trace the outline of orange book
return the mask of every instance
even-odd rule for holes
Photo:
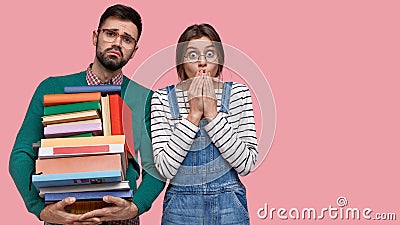
[[[125,142],[125,136],[123,135],[113,135],[111,136],[100,136],[86,137],[64,138],[53,138],[41,139],[41,147],[62,147],[83,146],[94,145],[115,144],[124,144]]]
[[[44,95],[43,99],[44,101],[44,106],[49,106],[65,104],[76,103],[81,102],[96,101],[100,101],[101,97],[101,93],[99,92],[91,92],[89,93],[83,93],[63,94],[50,94]]]
[[[110,154],[108,155],[96,155],[90,156],[70,157],[62,158],[40,159],[36,160],[36,173],[47,174],[62,174],[67,173],[90,172],[98,171],[115,170],[122,170],[121,159],[121,154]]]

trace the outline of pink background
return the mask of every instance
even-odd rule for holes
[[[137,8],[143,18],[144,28],[139,50],[134,59],[124,70],[127,75],[133,74],[136,68],[146,59],[161,49],[176,43],[179,36],[186,27],[194,23],[208,22],[215,26],[223,41],[241,50],[254,60],[267,77],[275,98],[277,113],[277,124],[274,142],[268,156],[257,170],[243,179],[248,191],[249,210],[252,224],[396,224],[396,221],[334,220],[326,218],[322,221],[304,220],[278,220],[275,214],[274,220],[257,218],[257,209],[268,203],[269,207],[281,208],[308,207],[321,208],[336,205],[336,198],[344,195],[349,201],[348,207],[371,208],[375,212],[395,212],[399,218],[400,183],[398,179],[400,148],[399,136],[400,56],[400,3],[394,0],[377,1],[355,0],[322,1],[318,0],[290,1],[212,1],[180,1],[119,1]],[[3,82],[3,100],[1,114],[1,183],[0,187],[2,202],[0,211],[3,224],[41,224],[34,216],[27,212],[8,172],[8,159],[15,138],[34,90],[41,80],[50,75],[63,75],[83,70],[94,58],[94,48],[91,44],[92,31],[97,28],[99,18],[104,9],[116,1],[23,1],[1,2],[1,63]],[[159,224],[161,216],[162,194],[154,204],[150,212],[141,217],[142,224]]]

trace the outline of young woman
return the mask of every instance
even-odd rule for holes
[[[151,104],[151,132],[153,145],[155,165],[161,175],[171,180],[166,192],[163,207],[162,224],[192,224],[227,224],[234,225],[249,224],[249,220],[245,188],[239,179],[238,174],[242,176],[247,175],[255,164],[258,155],[256,133],[252,103],[249,89],[246,85],[234,82],[222,82],[218,79],[221,75],[224,61],[224,52],[219,35],[211,25],[205,24],[189,26],[180,37],[176,51],[177,72],[181,82],[177,84],[155,91]]]

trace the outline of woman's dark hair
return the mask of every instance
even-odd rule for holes
[[[188,75],[185,72],[183,65],[185,54],[188,44],[188,42],[194,39],[198,39],[202,37],[208,37],[212,41],[215,46],[217,52],[218,60],[218,67],[216,77],[219,77],[222,71],[224,62],[224,50],[219,36],[215,29],[211,25],[203,23],[205,24],[197,24],[190,26],[183,32],[178,41],[178,44],[176,50],[176,67],[178,74],[180,80],[182,81],[188,79]]]
[[[128,20],[134,23],[136,26],[138,30],[138,34],[137,41],[138,41],[141,35],[142,29],[142,23],[141,18],[138,12],[132,8],[124,5],[119,4],[108,7],[106,10],[102,15],[100,19],[98,28],[100,29],[103,24],[107,18],[111,17],[115,17],[124,20]]]

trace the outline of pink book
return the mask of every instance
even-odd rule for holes
[[[98,123],[80,124],[73,124],[54,126],[48,126],[44,128],[44,134],[46,138],[61,137],[66,136],[83,133],[91,132],[95,135],[101,135],[102,133],[102,124],[103,123],[99,122]]]

